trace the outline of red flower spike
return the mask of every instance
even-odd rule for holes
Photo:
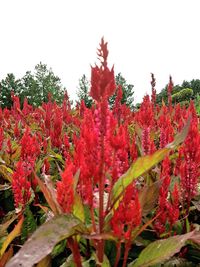
[[[23,208],[25,205],[29,200],[31,196],[31,192],[30,190],[31,188],[30,183],[27,179],[27,173],[23,165],[23,163],[24,162],[20,161],[17,163],[17,167],[16,170],[13,174],[12,181],[12,188],[14,196],[15,206],[16,208],[21,207]]]
[[[36,136],[32,136],[29,128],[27,128],[21,140],[21,158],[24,162],[24,163],[27,167],[27,171],[29,171],[29,175],[31,173],[32,169],[33,168],[38,155],[40,154],[40,149],[39,144],[36,138]]]
[[[4,132],[2,127],[0,127],[0,151],[2,149],[4,138]]]
[[[169,194],[170,177],[171,171],[170,165],[170,161],[168,157],[167,157],[163,160],[162,167],[161,177],[162,181],[162,185],[159,192],[159,207],[156,213],[160,213],[159,217],[158,217],[154,223],[154,227],[156,231],[159,235],[165,232],[166,230],[166,224],[168,221],[172,229],[172,227],[179,217],[179,194],[177,185],[176,184],[172,193],[172,198],[171,203],[168,198]]]
[[[107,43],[104,43],[104,42],[103,38],[100,45],[100,49],[98,49],[98,56],[100,57],[101,65],[100,67],[96,66],[91,68],[91,89],[90,94],[97,102],[101,102],[102,98],[107,98],[112,95],[113,95],[116,89],[115,79],[114,74],[114,67],[112,67],[111,71],[107,66],[107,55],[108,57]]]
[[[172,194],[172,203],[171,208],[172,206],[171,212],[169,212],[169,221],[172,226],[178,219],[179,217],[179,191],[178,186],[179,185],[175,184]]]
[[[52,127],[50,137],[51,135],[51,141],[53,146],[59,148],[61,147],[62,142],[61,138],[62,130],[62,126],[63,122],[62,113],[61,109],[60,109],[56,106],[54,110],[54,115],[52,121]]]
[[[138,196],[138,192],[137,191],[133,185],[131,185],[127,187],[123,200],[120,203],[118,208],[114,211],[114,214],[111,220],[111,226],[113,231],[116,236],[120,238],[124,237],[125,239],[129,239],[131,233],[130,230],[131,228],[132,230],[136,227],[140,225],[141,221],[141,209]]]
[[[106,68],[107,66],[107,62],[108,52],[109,54],[107,47],[107,43],[108,45],[107,41],[105,44],[104,39],[104,38],[101,39],[100,48],[96,50],[98,51],[97,54],[99,56],[99,60],[101,61],[103,67]]]
[[[64,171],[61,176],[62,176],[62,180],[57,182],[57,200],[60,205],[65,213],[70,213],[72,209],[74,201],[74,190],[73,185],[74,181],[73,174],[74,169],[74,165],[72,163],[68,165],[67,164]]]

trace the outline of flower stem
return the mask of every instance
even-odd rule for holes
[[[81,257],[77,241],[72,237],[71,237],[69,238],[68,239],[68,244],[72,252],[74,261],[77,267],[82,267],[81,258]]]
[[[115,260],[114,267],[117,267],[118,265],[121,253],[121,242],[120,242],[118,243],[117,244],[117,252]]]

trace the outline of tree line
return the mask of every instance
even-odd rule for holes
[[[63,100],[64,96],[67,92],[65,87],[63,86],[59,77],[55,75],[52,69],[47,67],[47,65],[40,62],[40,63],[36,65],[33,72],[27,71],[23,77],[17,80],[14,74],[8,74],[5,78],[0,81],[0,106],[3,108],[10,108],[12,105],[12,94],[19,96],[21,105],[22,105],[26,97],[28,103],[34,106],[40,106],[43,102],[47,102],[50,94],[52,100],[60,104]],[[185,81],[180,85],[174,85],[172,93],[172,103],[189,104],[190,99],[194,99],[198,108],[199,108],[200,92],[200,79],[194,79],[190,81]],[[140,106],[140,104],[134,105],[134,85],[127,82],[121,73],[118,73],[115,78],[116,82],[116,93],[109,98],[109,104],[112,109],[117,95],[118,89],[122,91],[121,103],[126,105],[132,109]],[[85,74],[79,79],[79,83],[77,89],[78,103],[83,101],[88,108],[92,107],[93,101],[89,94],[90,88],[90,82]],[[156,94],[156,102],[161,105],[163,102],[167,103],[167,84],[160,92]]]

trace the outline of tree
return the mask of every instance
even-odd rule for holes
[[[118,73],[116,77],[115,76],[116,84],[117,86],[121,86],[123,93],[122,99],[121,102],[123,104],[125,104],[132,109],[133,109],[134,105],[133,103],[134,99],[133,95],[134,93],[133,89],[134,85],[130,84],[128,84],[124,77],[123,77],[121,73]],[[109,103],[111,107],[112,108],[115,101],[116,96],[116,92],[114,95],[110,97],[109,102]]]
[[[89,93],[90,83],[87,78],[85,74],[80,78],[82,79],[79,79],[79,84],[77,94],[79,101],[80,103],[82,99],[83,100],[86,106],[86,107],[90,108],[92,106],[93,100],[90,96]]]
[[[0,99],[1,107],[6,107],[11,108],[12,104],[11,92],[18,96],[19,96],[21,105],[22,105],[25,98],[27,98],[28,102],[34,106],[39,106],[44,102],[48,101],[49,92],[51,94],[52,100],[57,101],[55,102],[61,103],[63,99],[65,93],[65,89],[62,85],[59,77],[55,76],[51,68],[48,69],[46,64],[42,64],[41,62],[35,66],[35,70],[33,74],[28,70],[25,75],[20,79],[16,80],[15,76],[12,74],[8,74],[7,77],[0,82],[0,88],[1,92]]]
[[[34,106],[38,106],[42,104],[43,102],[47,102],[49,94],[51,94],[52,100],[54,100],[59,103],[61,103],[63,99],[65,91],[61,83],[60,78],[53,73],[52,68],[48,69],[46,64],[42,64],[41,61],[39,64],[35,66],[35,72],[33,75],[30,71],[26,72],[25,76],[22,79],[22,81],[24,89],[23,94],[21,94],[22,98],[27,97],[29,102]]]
[[[172,94],[174,95],[180,92],[184,89],[190,88],[193,92],[193,94],[186,94],[186,99],[183,99],[182,102],[185,101],[189,101],[191,99],[195,99],[200,91],[200,80],[198,79],[194,79],[190,81],[187,81],[185,79],[181,85],[175,85],[173,88]],[[159,105],[162,101],[162,98],[166,103],[167,97],[167,87],[163,88],[159,94],[157,94],[156,100],[157,98],[157,102]],[[177,103],[177,98],[176,101]],[[185,92],[184,90],[183,92]]]
[[[194,79],[190,81],[190,87],[188,88],[191,88],[193,90],[195,98],[196,96],[196,95],[200,93],[200,80],[198,79]]]
[[[197,94],[196,96],[195,103],[195,107],[198,115],[200,116],[200,94]]]
[[[173,103],[179,103],[184,101],[185,103],[186,101],[189,102],[193,95],[193,90],[190,88],[185,88],[180,91],[172,95],[172,99]]]
[[[12,101],[11,93],[17,94],[21,87],[21,82],[20,80],[16,80],[15,75],[11,73],[12,74],[7,74],[6,78],[1,80],[0,85],[0,106],[3,108],[8,107],[6,108],[11,108],[13,102]]]

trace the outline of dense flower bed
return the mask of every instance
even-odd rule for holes
[[[91,82],[91,95],[96,102],[91,109],[86,108],[83,102],[73,110],[66,95],[61,107],[51,101],[50,96],[48,103],[43,103],[41,107],[35,109],[25,101],[21,110],[18,97],[13,96],[13,106],[10,110],[6,109],[0,110],[0,158],[1,206],[0,210],[1,222],[1,239],[0,262],[5,263],[17,252],[18,246],[23,244],[36,229],[33,236],[7,265],[12,266],[31,266],[40,262],[41,266],[50,266],[50,261],[56,266],[74,263],[78,266],[92,266],[104,264],[108,266],[125,266],[132,261],[129,266],[148,266],[165,261],[175,254],[180,258],[187,258],[189,249],[186,245],[188,240],[198,248],[200,237],[198,230],[199,210],[200,143],[199,120],[192,101],[187,109],[178,105],[172,106],[171,95],[173,85],[171,77],[168,88],[168,103],[156,106],[155,79],[152,74],[152,97],[145,96],[139,110],[133,112],[125,105],[121,105],[122,91],[120,87],[116,88],[114,76],[114,69],[107,66],[107,44],[102,40],[98,54],[101,66],[92,67]],[[117,95],[113,109],[109,109],[107,100],[117,89]],[[36,249],[34,255],[29,254],[32,248]],[[159,246],[164,250],[160,255]],[[34,245],[34,239],[38,242],[38,246]],[[48,234],[44,235],[46,229],[48,229]]]

